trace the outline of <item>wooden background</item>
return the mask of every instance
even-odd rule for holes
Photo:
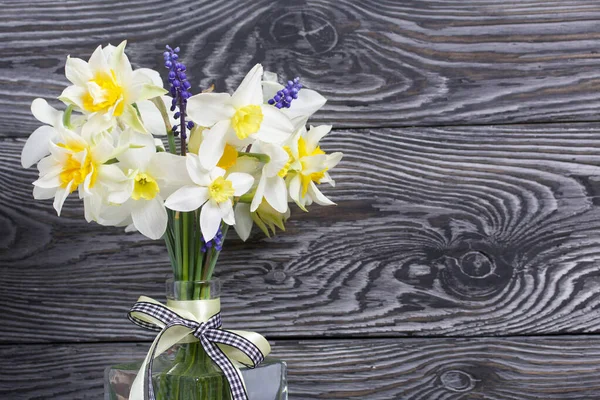
[[[161,69],[163,45],[180,46],[196,93],[213,82],[220,91],[232,91],[256,61],[285,77],[300,76],[305,84],[322,92],[330,101],[312,121],[336,126],[323,148],[347,154],[333,175],[339,186],[325,192],[340,205],[335,208],[314,208],[308,215],[296,210],[286,232],[270,240],[255,232],[246,244],[230,236],[218,273],[226,282],[222,308],[227,327],[253,329],[268,335],[276,355],[288,361],[291,399],[600,399],[600,255],[600,2],[583,0],[291,1],[38,0],[0,0],[0,375],[1,399],[101,399],[103,370],[108,364],[143,356],[153,336],[129,323],[124,314],[140,294],[163,298],[168,258],[163,243],[84,222],[80,202],[69,199],[59,219],[48,202],[34,202],[30,193],[37,171],[21,169],[19,159],[24,140],[39,124],[28,111],[34,97],[56,98],[64,86],[65,55],[87,58],[97,45],[129,39],[128,54],[135,65]]]

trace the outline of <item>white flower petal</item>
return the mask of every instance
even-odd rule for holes
[[[87,62],[81,59],[77,58],[72,58],[68,55],[65,67],[65,74],[67,79],[74,84],[80,86],[85,86],[89,80],[93,79],[93,74]]]
[[[221,121],[216,124],[210,129],[205,130],[203,133],[203,139],[199,149],[199,160],[204,169],[210,170],[217,164],[221,157],[222,157],[226,142],[226,135],[230,127],[229,119],[225,121]]]
[[[325,206],[330,205],[335,205],[335,203],[330,200],[324,195],[323,195],[317,187],[314,182],[311,182],[309,186],[308,195],[309,193],[311,197],[317,204]]]
[[[307,148],[308,153],[311,153],[318,145],[320,140],[331,131],[332,125],[321,125],[316,127],[311,127],[306,134],[305,137]]]
[[[163,88],[163,82],[159,72],[149,68],[137,68],[139,69],[135,69],[136,73],[140,73],[145,75],[149,78],[153,85]]]
[[[186,212],[195,210],[201,207],[208,199],[208,189],[205,187],[201,187],[194,185],[188,185],[182,187],[169,196],[165,202],[166,207],[172,210]]]
[[[263,119],[259,131],[253,135],[260,140],[269,143],[275,143],[280,144],[289,139],[293,132],[293,126],[288,117],[275,107],[268,105],[262,105],[261,108],[263,115]]]
[[[235,223],[234,228],[240,238],[244,241],[246,241],[250,235],[253,224],[253,221],[250,214],[250,204],[241,203],[236,206],[234,211]]]
[[[280,213],[285,213],[288,209],[287,199],[288,197],[287,190],[284,179],[278,176],[267,178],[264,192],[264,196],[266,200],[274,209]]]
[[[234,107],[230,104],[231,96],[226,93],[202,93],[193,96],[188,99],[187,107],[186,111],[189,117],[198,125],[206,127],[210,127],[220,121],[229,120],[235,113]]]
[[[83,112],[87,112],[83,106],[83,97],[88,91],[83,87],[73,85],[64,89],[60,96],[58,98],[59,100],[68,105],[73,105]]]
[[[209,172],[202,167],[199,160],[198,156],[192,153],[188,153],[186,156],[186,168],[191,179],[195,184],[202,186],[209,186],[212,181],[210,177]]]
[[[148,132],[141,121],[135,108],[130,104],[126,104],[124,107],[123,113],[120,117],[121,121],[122,121],[129,127],[140,133],[148,133]]]
[[[322,95],[313,90],[303,88],[298,93],[298,98],[292,101],[290,108],[286,108],[284,112],[290,119],[303,118],[308,118],[322,107],[327,101]]]
[[[58,132],[53,127],[45,125],[38,128],[29,136],[23,148],[21,155],[21,164],[25,169],[30,167],[39,161],[49,153],[49,142],[57,138]]]
[[[98,72],[102,72],[109,73],[110,68],[105,55],[102,49],[102,46],[99,45],[92,54],[88,62],[88,64],[93,74]]]
[[[151,135],[137,134],[132,134],[130,137],[129,148],[117,157],[124,169],[130,169],[134,170],[137,169],[145,171],[156,151],[153,138]]]
[[[38,186],[34,186],[33,191],[33,195],[34,199],[38,200],[42,200],[49,199],[54,197],[56,193],[56,188],[43,188]]]
[[[53,204],[54,209],[57,211],[57,215],[60,216],[63,205],[70,192],[73,183],[74,182],[70,181],[66,188],[59,188],[56,192]]]
[[[133,71],[129,60],[127,56],[124,52],[127,42],[128,41],[124,40],[111,52],[109,59],[109,64],[111,68],[115,73],[117,80],[120,84],[127,84],[132,81],[132,77]]]
[[[225,175],[226,171],[225,169],[218,167],[214,167],[214,168],[210,170],[209,174],[211,181],[211,182],[218,178],[219,177],[221,177]]]
[[[113,127],[113,122],[110,118],[106,118],[106,116],[100,113],[93,113],[88,119],[82,127],[81,134],[86,139],[90,140],[96,135],[100,133]]]
[[[153,200],[140,200],[136,201],[132,209],[132,215],[133,223],[139,232],[151,239],[160,239],[165,232],[167,226],[168,218],[167,212],[164,206],[162,198],[160,196],[156,196]]]
[[[301,198],[301,179],[299,174],[298,174],[292,178],[289,183],[289,194],[292,199],[297,204],[302,208],[303,208],[305,203]]]
[[[200,215],[200,224],[203,237],[206,242],[214,238],[218,230],[222,220],[220,207],[212,201],[207,201],[204,205],[201,210]]]
[[[193,184],[187,173],[186,164],[186,157],[165,152],[157,152],[152,155],[152,157],[146,168],[147,172],[156,179],[163,180],[167,185],[176,186],[184,186],[182,185]]]
[[[235,108],[239,108],[248,105],[258,105],[263,103],[262,87],[261,83],[262,79],[263,69],[261,64],[256,64],[248,73],[238,87],[232,96],[231,101]]]
[[[229,225],[235,225],[235,218],[232,203],[231,201],[226,201],[224,202],[218,204],[218,205],[221,211],[221,215],[224,222]]]
[[[278,91],[283,89],[285,87],[276,81],[278,80],[268,80],[268,74],[272,74],[276,76],[278,75],[268,72],[264,72],[262,85],[263,93],[263,103],[266,103],[276,95]]]
[[[266,188],[267,179],[266,175],[262,174],[260,178],[253,197],[250,210],[253,212],[258,208],[261,203],[264,196],[265,186]]]
[[[138,109],[140,113],[143,124],[147,131],[153,135],[158,136],[164,136],[167,134],[167,130],[172,127],[167,128],[160,112],[156,106],[149,100],[143,100],[136,103]]]
[[[33,100],[31,107],[31,111],[35,118],[47,125],[56,126],[61,119],[62,121],[62,112],[57,110],[48,104],[46,100],[39,98]]]
[[[252,176],[246,173],[235,172],[228,175],[226,179],[232,182],[232,185],[234,189],[234,196],[240,196],[244,194],[252,187],[254,180]]]
[[[343,156],[343,152],[337,152],[327,155],[324,165],[329,170],[334,168],[341,160]]]

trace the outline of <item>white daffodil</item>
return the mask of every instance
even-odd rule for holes
[[[134,104],[138,102],[160,96],[167,92],[162,87],[162,82],[157,72],[149,69],[140,69],[133,71],[130,63],[124,52],[127,41],[123,41],[120,45],[116,47],[109,45],[104,48],[98,46],[87,62],[78,58],[67,57],[65,69],[67,79],[73,83],[63,91],[59,99],[67,104],[71,104],[89,117],[83,127],[83,133],[104,131],[111,128],[119,122],[137,131],[145,133],[146,129],[140,120]]]
[[[327,101],[324,97],[314,90],[303,88],[297,92],[297,98],[292,101],[290,108],[282,108],[281,110],[292,122],[295,128],[299,128],[305,124],[309,117],[321,108]],[[263,101],[266,103],[275,97],[279,91],[283,90],[285,86],[278,82],[277,74],[265,70],[262,83],[263,93]]]
[[[323,125],[324,126],[312,127],[308,131],[303,127],[299,130],[293,139],[290,148],[292,160],[286,179],[290,196],[301,209],[305,210],[307,205],[311,205],[313,201],[321,205],[331,205],[335,204],[321,193],[316,184],[327,183],[334,187],[335,183],[332,179],[327,171],[335,167],[339,162],[343,155],[340,151],[329,155],[319,148],[319,141],[331,130],[331,126]]]
[[[226,171],[218,166],[207,171],[201,164],[198,155],[188,153],[186,161],[187,171],[193,183],[182,187],[172,194],[165,203],[167,207],[173,210],[185,212],[196,210],[201,207],[199,222],[203,237],[206,242],[214,238],[220,226],[222,221],[229,225],[235,225],[233,206],[233,198],[242,195],[248,191],[254,182],[254,178],[250,174],[236,172],[226,175]]]
[[[222,155],[227,143],[236,147],[250,144],[254,139],[269,143],[282,143],[289,138],[293,131],[293,126],[289,119],[280,110],[263,102],[263,94],[261,84],[263,70],[261,65],[257,64],[245,77],[233,95],[225,93],[204,93],[193,96],[188,100],[187,112],[191,119],[198,125],[211,128],[203,131],[203,139],[199,149],[200,159],[204,168],[209,169],[216,165]]]
[[[103,163],[114,157],[115,149],[111,142],[104,138],[94,142],[88,141],[82,136],[75,132],[62,127],[54,128],[55,137],[45,143],[51,154],[38,162],[39,179],[35,181],[33,194],[35,199],[45,199],[54,198],[54,208],[60,216],[63,204],[68,195],[78,189],[80,198],[84,198],[91,195],[97,184],[98,175],[104,170],[115,168]],[[26,159],[28,164],[40,154],[26,147],[22,158]]]
[[[279,213],[285,213],[288,209],[288,194],[285,179],[289,168],[291,164],[291,156],[289,148],[271,144],[259,142],[253,145],[257,152],[265,154],[269,157],[269,161],[265,163],[262,169],[262,173],[255,191],[250,210],[252,212],[256,211],[263,199]]]
[[[160,239],[166,230],[168,217],[163,200],[177,188],[189,183],[189,179],[185,170],[185,158],[165,152],[157,152],[154,140],[150,135],[132,135],[130,148],[118,156],[117,170],[113,169],[102,176],[108,187],[105,203],[108,204],[98,214],[97,222],[106,225],[124,225],[130,222],[142,234],[152,239]]]

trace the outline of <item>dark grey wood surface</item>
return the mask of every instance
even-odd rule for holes
[[[600,347],[596,335],[600,330],[600,208],[600,90],[600,4],[595,1],[260,1],[30,1],[0,1],[0,346],[0,397],[10,399],[101,399],[103,367],[144,353],[152,336],[130,324],[124,314],[140,294],[161,299],[169,262],[163,244],[115,229],[85,224],[80,203],[70,198],[59,219],[48,202],[33,201],[30,188],[37,171],[20,169],[19,155],[25,139],[39,124],[28,111],[34,97],[57,97],[66,82],[63,69],[66,54],[86,58],[97,45],[129,39],[128,52],[135,65],[160,69],[163,44],[180,45],[195,92],[214,82],[220,90],[232,90],[256,61],[288,78],[299,75],[308,86],[320,90],[330,101],[313,121],[336,126],[322,147],[347,154],[334,173],[338,186],[325,191],[339,206],[294,213],[285,233],[268,240],[257,231],[246,244],[230,236],[218,270],[225,283],[223,310],[226,327],[259,330],[275,342],[275,354],[289,361],[291,399],[594,399],[600,397]],[[490,338],[508,335],[529,336],[520,338]]]
[[[444,399],[535,400],[542,399],[562,400],[567,399],[596,400],[600,389],[600,340],[596,337],[580,336],[576,338],[561,337],[497,338],[458,339],[454,338],[344,340],[278,340],[273,342],[273,355],[287,360],[292,399],[413,399],[417,400]],[[97,377],[102,375],[106,365],[144,357],[149,343],[139,343],[120,343],[107,346],[100,344],[73,344],[0,346],[0,396],[13,400],[78,398],[83,399],[101,399],[103,391],[102,382]]]

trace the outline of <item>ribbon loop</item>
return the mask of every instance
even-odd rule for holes
[[[223,372],[229,384],[233,400],[249,400],[241,373],[232,360],[251,368],[255,367],[262,362],[270,350],[268,343],[263,337],[255,333],[239,331],[235,332],[221,329],[222,323],[220,310],[205,321],[198,321],[193,319],[185,318],[173,309],[151,299],[142,297],[130,310],[128,317],[133,323],[141,327],[160,332],[155,339],[132,387],[130,399],[155,400],[154,390],[152,380],[152,369],[153,359],[166,350],[168,344],[175,344],[190,335],[198,339],[208,355]],[[183,328],[184,332],[178,331],[172,335],[177,340],[170,339],[167,344],[161,342],[170,330]],[[195,307],[203,300],[191,301]],[[230,347],[234,351],[228,352],[226,347]],[[186,315],[194,315],[180,311]],[[144,385],[140,388],[140,381]],[[144,395],[140,397],[138,391]]]

